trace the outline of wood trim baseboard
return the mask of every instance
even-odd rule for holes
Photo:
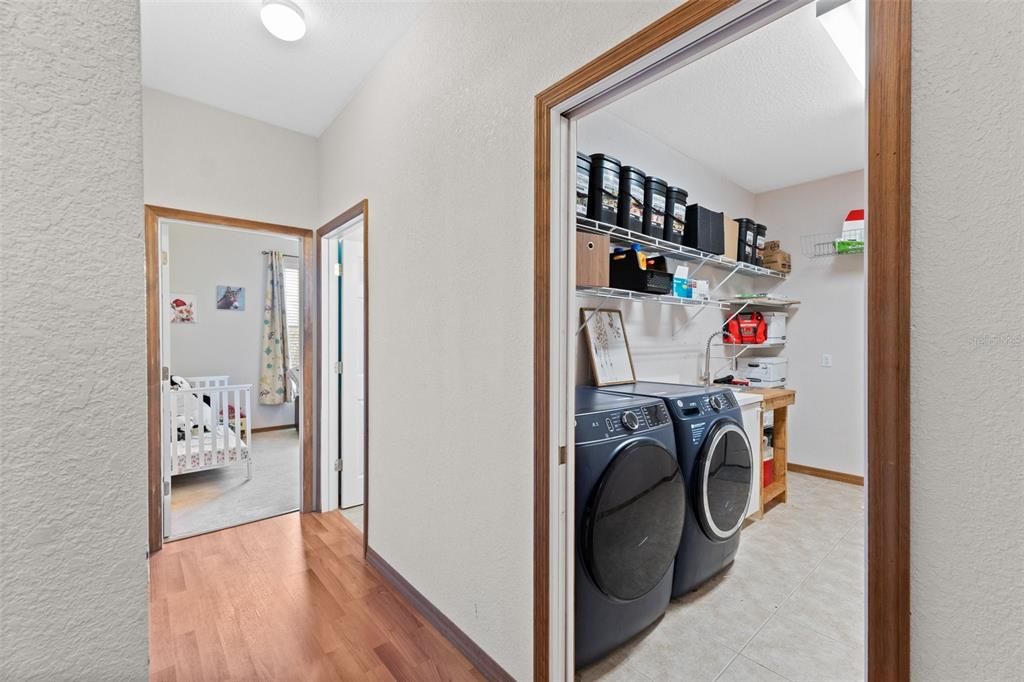
[[[316,230],[315,235],[315,303],[317,312],[315,333],[318,362],[321,355],[322,321],[320,314],[322,307],[322,281],[321,252],[322,238],[344,225],[361,216],[363,224],[363,266],[364,304],[363,308],[364,340],[364,458],[363,543],[364,558],[368,555],[369,515],[369,379],[370,374],[369,355],[370,351],[369,334],[370,317],[369,312],[369,300],[370,296],[369,277],[370,270],[369,247],[370,236],[369,225],[369,199],[363,199],[338,215]],[[318,411],[321,391],[321,373],[317,370],[315,385]],[[320,463],[321,447],[320,429],[317,427],[315,436],[317,457],[316,461]],[[316,491],[318,501],[320,496],[320,488]]]
[[[306,273],[305,286],[309,287],[313,253],[312,245],[314,233],[310,229],[146,204],[145,209],[144,233],[146,252],[145,264],[147,340],[148,458],[149,553],[160,550],[163,543],[163,522],[160,445],[160,389],[161,385],[159,272],[160,264],[159,221],[164,219],[241,229],[296,238],[300,239],[303,266]],[[313,483],[316,472],[313,466],[314,442],[312,435],[313,394],[310,372],[304,370],[302,403],[303,421],[302,445],[303,449],[302,502],[304,511],[311,509]],[[312,331],[314,327],[311,294],[307,287],[303,305],[303,348],[311,349],[313,345]],[[303,362],[312,367],[312,350],[303,350]]]
[[[786,469],[791,472],[799,473],[840,482],[860,486],[864,486],[864,477],[857,475],[793,463],[789,462]]]
[[[512,677],[478,645],[378,554],[371,548],[366,548],[366,562],[378,571],[391,587],[431,625],[474,665],[481,674],[489,680],[512,681]]]
[[[284,424],[282,425],[278,425],[253,428],[251,430],[252,433],[258,433],[275,431],[293,429],[298,429],[297,425],[293,424]]]

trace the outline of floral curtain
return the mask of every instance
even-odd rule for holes
[[[265,294],[264,315],[262,333],[262,361],[260,375],[258,403],[266,405],[278,405],[293,401],[291,388],[286,376],[289,363],[287,336],[287,321],[285,308],[283,255],[278,251],[272,251],[267,254],[267,283]]]

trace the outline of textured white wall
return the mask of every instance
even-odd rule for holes
[[[275,406],[258,404],[259,374],[264,361],[262,352],[263,310],[266,283],[265,250],[277,250],[293,255],[300,255],[299,239],[167,221],[163,223],[169,228],[169,293],[190,293],[196,295],[198,324],[170,324],[170,368],[173,373],[185,376],[214,375],[229,375],[232,384],[253,384],[251,427],[256,428],[295,423],[294,403]],[[243,311],[216,310],[216,287],[220,285],[245,287],[246,305]]]
[[[1024,321],[1015,303],[1024,289],[1024,2],[981,1],[913,2],[912,195],[912,297],[911,650],[913,679],[932,681],[1021,679],[1024,664],[1021,634],[1024,630],[1024,417]]]
[[[32,2],[0,1],[0,148],[0,381],[5,393],[0,418],[0,676],[6,680],[143,680],[147,678],[146,358],[138,4],[129,2]]]
[[[518,680],[532,677],[532,441],[533,111],[535,94],[666,11],[663,3],[447,3],[426,7],[416,26],[395,46],[320,140],[321,223],[365,197],[369,198],[370,289],[370,538],[371,546]]]
[[[786,347],[777,354],[788,357],[788,387],[797,390],[797,404],[789,412],[789,459],[795,463],[858,475],[864,474],[865,448],[865,258],[863,254],[809,259],[801,253],[801,235],[840,232],[847,211],[864,207],[864,173],[857,171],[756,195],[756,219],[768,227],[768,239],[777,239],[792,256],[793,273],[775,292],[801,300],[801,305],[790,310]],[[832,354],[833,367],[822,367],[822,354]]]
[[[144,88],[143,96],[145,203],[306,228],[317,228],[317,169],[316,142],[314,138],[150,88]]]

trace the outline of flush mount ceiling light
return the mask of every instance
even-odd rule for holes
[[[865,57],[866,33],[865,22],[866,16],[864,0],[818,0],[816,4],[816,15],[862,85],[865,81],[866,62]]]
[[[260,14],[262,22],[267,30],[276,37],[282,40],[291,42],[299,40],[305,35],[306,25],[303,12],[292,0],[264,0]]]

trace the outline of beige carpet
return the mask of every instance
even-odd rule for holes
[[[300,464],[298,431],[294,429],[253,433],[251,447],[253,463],[253,478],[249,481],[245,480],[246,466],[240,465],[176,476],[172,478],[170,533],[171,538],[197,534],[261,519],[296,510],[300,504]]]

